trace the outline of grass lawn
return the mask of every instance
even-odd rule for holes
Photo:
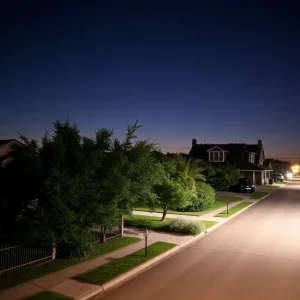
[[[87,272],[75,277],[75,279],[92,284],[103,284],[124,273],[167,251],[171,249],[177,245],[163,242],[156,242],[148,247],[148,255],[149,256],[145,257],[145,251],[146,250],[142,249],[132,254],[117,260],[111,262],[100,267]]]
[[[91,253],[86,257],[82,259],[74,259],[66,260],[56,259],[50,262],[26,268],[26,269],[10,273],[10,274],[1,277],[0,284],[0,291],[9,288],[16,286],[25,282],[33,280],[42,276],[50,274],[77,264],[97,257],[121,248],[122,248],[140,241],[141,239],[133,237],[123,237],[119,238],[113,239],[104,244],[101,243],[93,244]]]
[[[286,182],[275,182],[272,184],[267,184],[262,187],[273,188],[279,188],[286,185],[288,183]]]
[[[160,217],[144,216],[136,215],[133,215],[125,217],[124,224],[127,227],[146,228],[150,230],[157,231],[168,232],[170,231],[168,226],[172,219],[171,218],[167,218],[163,221],[159,221],[162,219]],[[203,222],[206,228],[207,229],[217,224],[217,222],[211,221],[200,221],[198,222]]]
[[[209,213],[209,212],[220,208],[224,206],[226,206],[226,203],[227,199],[230,203],[233,202],[238,201],[243,199],[240,197],[233,197],[221,196],[217,196],[217,198],[215,202],[212,207],[208,210],[204,211],[186,212],[182,212],[169,209],[168,209],[167,213],[170,214],[187,215],[196,216],[200,216]],[[135,210],[140,211],[144,211],[151,212],[150,208],[143,206],[145,207],[139,206],[141,207],[136,207]],[[162,213],[163,211],[161,207],[157,206],[158,207],[155,207],[153,212],[155,212]]]
[[[24,300],[71,300],[72,298],[56,293],[48,291],[40,293],[39,293],[30,297],[24,298]]]
[[[243,202],[231,208],[229,208],[228,213],[227,215],[227,210],[224,211],[214,216],[217,217],[222,217],[227,218],[233,215],[239,211],[243,209],[253,203],[254,202]]]
[[[269,194],[268,192],[255,192],[253,193],[252,194],[252,195],[250,199],[260,199]]]

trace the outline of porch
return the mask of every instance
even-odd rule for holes
[[[257,185],[261,185],[268,184],[271,177],[271,174],[272,170],[240,170],[240,177],[248,178],[251,181],[255,184]]]

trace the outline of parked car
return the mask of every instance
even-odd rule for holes
[[[280,181],[283,182],[284,181],[284,177],[283,174],[279,173],[274,173],[272,177],[276,183],[276,181]]]
[[[230,187],[231,192],[232,191],[241,192],[254,192],[255,190],[255,186],[249,179],[245,178],[238,178],[238,183]]]

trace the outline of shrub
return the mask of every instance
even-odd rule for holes
[[[91,250],[91,236],[90,232],[85,234],[80,234],[76,237],[70,238],[66,241],[61,241],[63,242],[58,243],[57,250],[57,257],[62,259],[79,258],[86,257],[89,253]]]
[[[192,205],[190,205],[180,209],[175,209],[178,211],[183,211],[187,212],[196,211],[202,211],[207,210],[212,207],[215,201],[216,197],[216,193],[212,186],[206,183],[202,182],[198,182],[196,187],[197,189],[197,197],[195,197],[192,201]]]
[[[184,234],[191,235],[196,235],[200,233],[205,230],[205,226],[203,222],[199,221],[195,221],[187,220],[180,218],[176,219],[174,219],[170,222],[169,227],[169,231],[171,232]]]
[[[206,210],[210,208],[211,208],[215,201],[216,197],[216,193],[213,187],[210,185],[206,183],[202,182],[198,182],[197,185],[197,197],[194,202],[193,205],[193,207],[200,211]]]

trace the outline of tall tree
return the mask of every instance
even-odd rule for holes
[[[119,218],[126,214],[131,213],[137,203],[153,201],[157,198],[153,190],[153,186],[159,183],[161,179],[162,170],[161,166],[154,157],[153,152],[157,148],[153,143],[146,141],[136,141],[136,132],[140,126],[137,122],[133,125],[127,127],[126,136],[123,142],[115,139],[111,150],[107,155],[106,159],[99,171],[99,188],[102,194],[101,204],[104,205],[103,209],[98,211],[98,221],[101,225],[101,239],[105,242],[105,235],[107,228],[116,224]],[[105,215],[106,210],[111,212]]]

